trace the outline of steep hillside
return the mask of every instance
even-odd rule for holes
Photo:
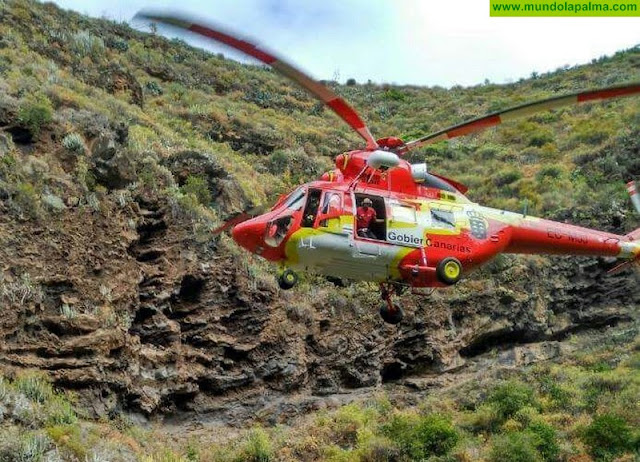
[[[640,294],[637,274],[605,275],[612,262],[588,258],[503,257],[450,290],[436,292],[429,298],[406,297],[407,317],[397,328],[384,325],[377,315],[378,296],[373,287],[363,283],[338,287],[310,274],[294,292],[279,292],[269,266],[239,250],[226,236],[212,239],[209,230],[230,214],[252,204],[266,203],[299,182],[314,178],[331,166],[332,156],[361,142],[342,123],[308,95],[265,68],[242,65],[159,36],[137,32],[125,25],[64,12],[52,4],[0,0],[0,333],[0,372],[10,378],[26,369],[41,369],[59,388],[73,390],[79,406],[91,416],[109,418],[127,411],[153,417],[203,415],[221,422],[244,424],[256,418],[268,423],[286,422],[335,394],[462,368],[490,350],[543,341],[558,342],[577,332],[637,322]],[[625,178],[640,177],[640,98],[554,111],[460,141],[435,145],[412,154],[413,159],[427,159],[431,169],[469,184],[471,200],[518,211],[527,199],[529,212],[622,233],[638,226],[623,185]],[[548,95],[640,79],[640,47],[589,64],[533,77],[514,84],[451,89],[383,86],[373,84],[331,85],[361,112],[376,135],[410,138],[486,112]]]

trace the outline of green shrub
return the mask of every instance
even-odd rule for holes
[[[46,96],[39,94],[40,95],[31,96],[25,99],[20,106],[18,113],[18,120],[36,136],[40,133],[41,128],[52,121],[53,111],[53,107],[51,102]]]
[[[460,436],[450,419],[438,414],[433,414],[421,417],[398,414],[393,417],[383,430],[387,437],[399,446],[402,452],[414,460],[424,459],[433,456],[441,456],[450,452],[459,440]]]
[[[81,154],[85,152],[85,147],[84,142],[81,135],[74,133],[70,133],[63,138],[62,143],[63,147],[69,152],[75,154]]]
[[[269,91],[266,91],[262,89],[251,89],[247,91],[244,99],[249,102],[251,102],[262,108],[268,108],[274,105],[275,100],[278,99],[274,94]]]
[[[159,96],[163,94],[164,93],[160,85],[155,81],[149,81],[145,84],[145,88],[150,95],[155,96]]]
[[[85,460],[87,453],[87,446],[82,437],[82,433],[79,425],[54,425],[46,428],[47,434],[56,444],[60,448],[73,454],[78,460]]]
[[[0,157],[0,172],[5,173],[13,172],[14,169],[17,162],[13,154],[9,152]]]
[[[538,450],[544,461],[550,462],[558,460],[560,450],[558,440],[557,431],[550,425],[541,421],[535,421],[529,425],[527,431],[532,437],[533,443],[536,449]]]
[[[419,443],[420,452],[425,455],[443,455],[449,452],[456,444],[460,437],[451,420],[439,415],[431,415],[422,419],[418,425],[414,430],[416,439]]]
[[[406,94],[399,90],[395,88],[388,88],[383,94],[383,99],[387,100],[398,101],[404,101],[406,98]]]
[[[479,157],[484,160],[499,159],[501,154],[505,152],[506,150],[504,146],[489,143],[481,145],[476,152]]]
[[[13,200],[21,212],[33,218],[37,217],[40,212],[40,207],[39,196],[34,186],[30,183],[26,182],[22,182],[17,185],[13,196]]]
[[[614,369],[614,366],[610,365],[606,361],[600,360],[601,361],[596,361],[596,362],[585,365],[585,369],[590,370],[594,372],[605,372],[610,371]]]
[[[554,136],[550,131],[541,129],[531,134],[528,140],[528,146],[533,147],[541,147],[547,143],[554,141]]]
[[[107,47],[117,50],[121,52],[126,52],[129,48],[128,42],[124,39],[115,36],[112,36],[105,38],[104,43]]]
[[[97,181],[95,175],[90,169],[89,165],[84,157],[78,157],[76,165],[76,176],[79,184],[87,190],[85,191],[94,191],[97,185]]]
[[[494,405],[490,403],[484,403],[477,407],[474,413],[470,416],[469,429],[474,432],[496,432],[503,420]]]
[[[549,165],[540,169],[536,175],[536,180],[541,181],[546,178],[553,179],[557,179],[561,177],[565,171],[563,167],[556,165]]]
[[[521,432],[515,432],[495,437],[489,451],[488,462],[540,462],[542,458],[536,449],[532,438],[529,434]]]
[[[33,373],[24,373],[26,374],[19,375],[14,382],[14,386],[28,398],[33,401],[43,404],[50,400],[54,396],[54,392],[52,386],[44,376]]]
[[[499,187],[508,185],[522,178],[522,174],[519,170],[506,168],[499,171],[495,174],[494,179],[494,184]]]
[[[86,31],[79,31],[71,36],[70,41],[71,48],[76,55],[81,56],[89,56],[94,59],[98,59],[104,54],[105,48],[104,41],[99,37],[93,35]]]
[[[582,440],[589,449],[590,454],[599,459],[604,460],[609,460],[633,447],[633,437],[632,432],[629,426],[622,418],[608,414],[604,414],[595,417],[590,425],[586,428],[581,436]]]
[[[627,377],[617,374],[614,372],[597,373],[589,378],[585,385],[584,401],[587,409],[592,410],[597,409],[599,403],[607,397],[620,392],[628,386],[629,381]]]
[[[330,164],[326,163],[326,159],[319,157],[310,157],[304,150],[300,149],[292,150],[288,148],[283,150],[275,150],[266,161],[266,167],[269,172],[284,179],[286,187],[296,186],[302,182],[308,181],[312,178],[319,176],[322,172],[330,169]]]
[[[376,410],[359,403],[353,403],[341,407],[335,414],[331,427],[333,435],[333,440],[338,444],[342,446],[354,446],[357,444],[359,435],[375,417]]]
[[[33,432],[18,434],[11,431],[0,432],[0,461],[31,462],[38,462],[42,461],[45,454],[51,447],[51,442],[46,436]]]
[[[522,425],[527,426],[531,424],[539,415],[538,409],[528,406],[524,406],[515,413],[513,417],[515,421],[520,422]]]
[[[540,388],[542,393],[548,396],[552,399],[554,407],[565,408],[570,405],[572,396],[570,392],[564,389],[557,381],[554,377],[546,376],[540,379]]]
[[[274,459],[274,453],[272,445],[268,435],[262,428],[253,428],[247,436],[243,447],[238,456],[235,460],[239,462],[268,462]]]
[[[497,386],[490,395],[488,401],[494,405],[499,416],[503,421],[515,415],[521,409],[526,406],[537,408],[538,404],[535,398],[533,388],[523,383],[515,381],[509,381]]]
[[[611,137],[613,131],[609,124],[604,124],[596,117],[595,117],[581,121],[574,129],[572,138],[578,142],[592,145],[596,145]]]
[[[48,405],[46,410],[47,414],[47,423],[50,425],[62,425],[73,424],[77,422],[77,418],[72,406],[62,395],[55,395]]]
[[[196,197],[199,203],[203,205],[209,205],[212,199],[208,186],[207,181],[203,178],[199,176],[189,175],[186,180],[185,184],[181,188],[182,193],[186,195],[191,194]]]
[[[271,155],[267,163],[267,167],[270,172],[274,174],[283,173],[287,168],[290,164],[290,156],[288,151],[280,150],[275,150]]]

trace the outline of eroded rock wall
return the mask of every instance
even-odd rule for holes
[[[3,273],[0,367],[6,375],[28,367],[46,371],[59,387],[74,389],[96,416],[124,410],[155,414],[193,410],[232,418],[246,407],[259,410],[283,399],[327,395],[428,373],[456,370],[470,358],[495,348],[544,340],[559,340],[576,331],[615,324],[637,318],[640,299],[637,276],[632,272],[606,276],[607,261],[587,258],[500,257],[496,262],[450,289],[436,291],[429,297],[404,296],[407,318],[397,326],[387,326],[378,318],[376,289],[362,284],[340,288],[318,280],[289,292],[279,291],[269,276],[253,273],[246,258],[225,239],[195,239],[191,220],[176,213],[166,201],[151,195],[123,204],[104,200],[100,213],[84,207],[69,207],[46,221],[16,220],[0,215],[0,257]]]

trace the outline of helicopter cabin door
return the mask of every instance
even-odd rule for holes
[[[310,228],[314,227],[316,220],[320,204],[320,199],[322,194],[322,190],[318,189],[310,188],[308,191],[308,196],[306,204],[302,216],[301,227],[306,228]]]
[[[353,208],[351,196],[341,191],[310,189],[309,196],[301,225],[303,231],[300,236],[296,250],[299,261],[325,275],[357,279],[363,270],[357,264],[354,268],[353,249]]]
[[[385,239],[386,233],[387,211],[385,199],[381,196],[364,193],[355,193],[353,208],[354,228],[352,236],[352,246],[351,263],[354,272],[362,276],[366,274],[366,279],[383,281],[388,279],[391,266],[396,254],[394,247],[388,244]],[[370,208],[373,212],[368,211]]]

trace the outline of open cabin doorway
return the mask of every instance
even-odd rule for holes
[[[356,193],[355,196],[356,203],[355,226],[355,238],[383,241],[386,239],[386,208],[384,198],[376,195]],[[369,207],[375,213],[368,212]],[[366,204],[370,201],[370,205]]]

